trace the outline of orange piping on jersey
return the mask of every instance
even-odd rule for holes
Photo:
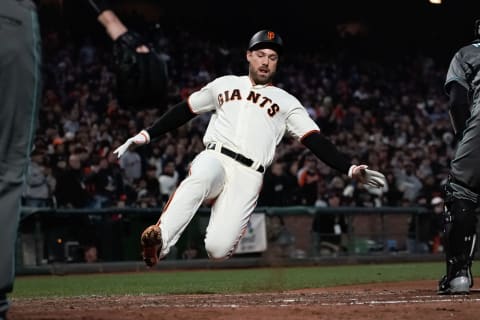
[[[247,229],[248,223],[247,224],[242,230],[241,230],[239,235],[232,248],[231,249],[224,258],[226,259],[227,258],[231,257],[235,251],[240,241],[244,235]]]
[[[227,256],[228,257],[230,257],[235,251],[241,239],[244,235],[246,231],[248,226],[248,221],[247,224],[240,232],[240,234],[233,246],[233,247],[229,252]],[[258,201],[256,201],[251,212],[250,212],[248,216],[248,220],[250,220],[252,214],[256,207],[258,203]]]
[[[230,250],[227,253],[224,257],[218,258],[214,258],[209,255],[208,254],[209,259],[216,261],[222,261],[227,259],[231,257],[235,251],[241,239],[244,235],[247,229],[248,223],[247,224],[241,231],[237,239]]]
[[[162,213],[161,213],[159,218],[157,222],[157,225],[160,225],[160,219],[163,214],[167,209],[171,202],[175,194],[176,190],[170,195],[170,196],[167,202],[163,208]]]
[[[176,192],[176,189],[170,196],[167,202],[164,207],[163,212],[166,211],[172,200]]]
[[[301,139],[299,139],[301,143],[303,143],[302,141],[307,137],[312,134],[316,133],[320,133],[320,130],[312,130],[308,132],[301,137],[299,138]]]
[[[160,218],[158,219],[157,224],[158,226],[160,223],[160,219],[163,214],[167,209],[171,202],[176,192],[177,188],[175,190],[170,196],[167,202],[163,208],[161,215],[160,213]],[[188,175],[191,175],[191,169],[189,169]]]

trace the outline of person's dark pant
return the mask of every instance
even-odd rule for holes
[[[20,204],[26,171],[32,146],[32,142],[37,119],[37,108],[40,101],[41,81],[40,65],[41,61],[41,43],[36,6],[29,0],[0,0],[0,7],[0,314],[6,312],[8,305],[6,294],[12,291],[15,272],[15,247],[20,211]]]
[[[480,105],[473,107],[471,116],[467,123],[462,139],[459,141],[455,155],[451,163],[451,175],[454,181],[469,189],[470,193],[466,190],[457,190],[456,193],[460,198],[466,199],[475,203],[478,201],[478,195],[480,192],[480,130]]]
[[[459,141],[455,155],[451,163],[451,167],[450,176],[445,189],[446,220],[445,221],[445,248],[447,267],[447,280],[453,279],[458,271],[467,269],[471,273],[471,267],[476,249],[477,230],[477,221],[476,212],[480,204],[480,158],[480,106],[473,106],[470,118],[464,131],[462,139]]]

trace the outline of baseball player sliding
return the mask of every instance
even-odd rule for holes
[[[382,187],[386,180],[382,173],[367,169],[366,165],[354,165],[328,140],[321,134],[319,128],[298,100],[284,90],[274,86],[272,82],[283,50],[283,42],[279,35],[269,30],[261,30],[252,36],[245,56],[249,64],[249,74],[242,76],[229,75],[217,78],[169,110],[152,125],[129,139],[113,152],[119,157],[132,145],[143,145],[163,134],[184,124],[201,113],[213,112],[203,139],[206,149],[197,155],[192,162],[189,174],[180,184],[165,207],[157,223],[146,228],[141,237],[143,259],[148,266],[154,266],[175,244],[202,203],[208,199],[214,200],[205,238],[205,247],[210,259],[228,259],[243,235],[250,217],[257,203],[265,169],[273,160],[276,147],[286,132],[297,138],[321,160],[333,168],[363,183],[376,187]]]

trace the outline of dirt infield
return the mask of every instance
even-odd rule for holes
[[[478,319],[480,308],[480,290],[473,290],[469,296],[440,296],[435,293],[436,281],[419,281],[348,286],[270,293],[219,295],[214,294],[194,295],[181,295],[89,297],[62,299],[18,299],[14,301],[8,320],[49,320],[66,319],[70,320],[131,319],[153,320],[174,319],[193,319],[197,320],[218,319],[240,320],[285,319],[294,320],[325,319],[360,320],[369,319],[410,320],[440,320],[444,319],[467,320]],[[480,279],[475,279],[476,283],[480,283]]]

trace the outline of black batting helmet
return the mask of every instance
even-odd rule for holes
[[[269,30],[261,30],[254,34],[250,40],[248,48],[249,51],[265,48],[273,49],[280,55],[283,51],[283,42],[280,36],[276,32]]]

